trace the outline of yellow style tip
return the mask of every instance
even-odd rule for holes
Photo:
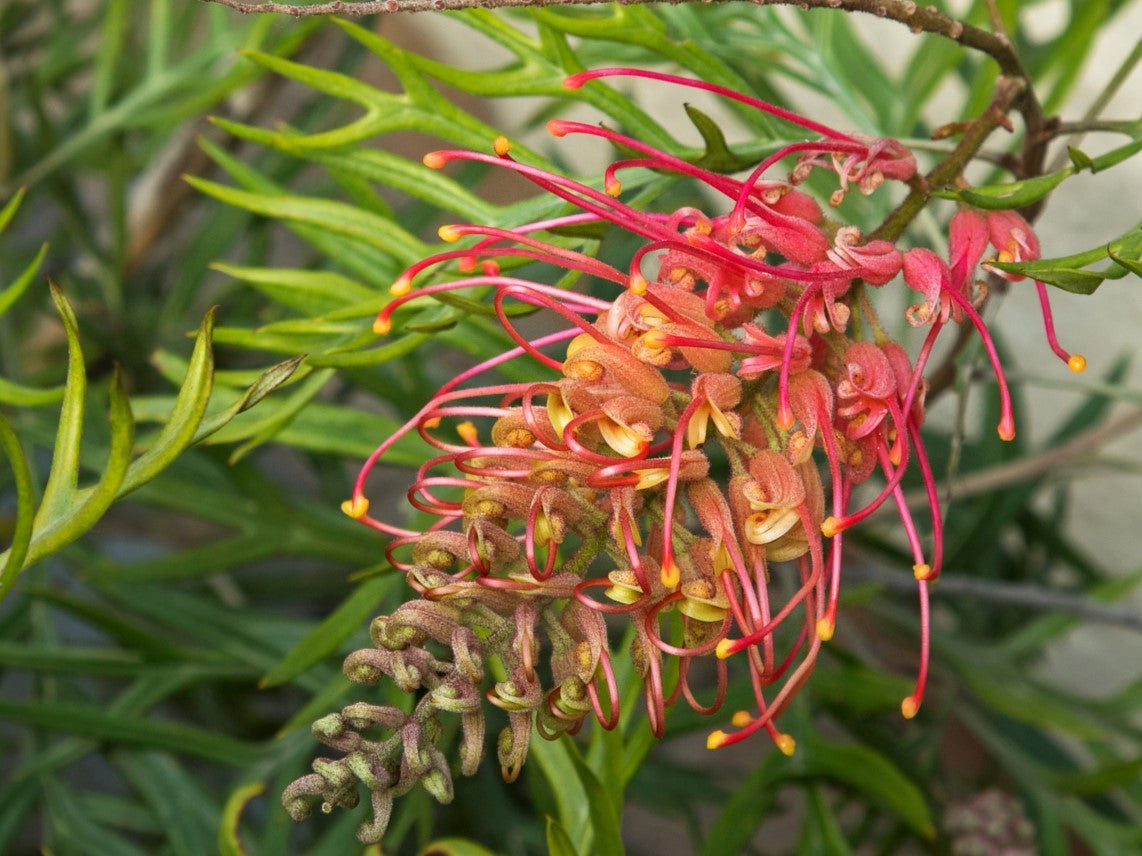
[[[645,295],[648,289],[649,282],[637,271],[633,271],[629,279],[629,287],[630,291],[639,296]]]
[[[919,704],[913,696],[909,696],[902,701],[901,706],[901,714],[907,719],[911,719],[915,717],[919,709]]]
[[[664,586],[668,589],[674,589],[679,585],[681,574],[680,569],[673,560],[668,559],[661,569],[661,580]]]
[[[707,738],[707,749],[712,750],[720,748],[727,742],[727,736],[725,732],[720,730],[718,730],[709,734]]]
[[[747,710],[739,710],[734,713],[731,719],[732,724],[739,729],[744,728],[753,721],[753,717]]]
[[[449,243],[453,243],[459,240],[462,234],[459,226],[451,224],[441,226],[438,230],[439,237],[444,241]]]
[[[1087,364],[1086,358],[1080,354],[1074,354],[1067,360],[1067,365],[1070,370],[1075,373],[1080,373],[1086,370]]]
[[[391,331],[392,323],[390,318],[383,316],[378,316],[374,321],[372,327],[373,332],[379,336],[385,336]]]
[[[725,659],[732,655],[735,651],[733,641],[727,638],[725,638],[719,641],[715,649],[716,658]]]
[[[789,431],[793,426],[795,422],[794,416],[791,410],[779,406],[776,418],[777,426],[783,431]]]
[[[661,350],[669,346],[665,340],[665,334],[660,330],[656,328],[652,328],[642,336],[642,343],[652,350]]]
[[[457,432],[463,441],[469,445],[474,446],[478,444],[478,434],[476,426],[471,421],[466,421],[458,424],[456,427]]]
[[[775,740],[777,747],[785,756],[792,756],[796,748],[796,741],[791,735],[783,733],[777,736]]]
[[[913,572],[916,580],[923,581],[930,579],[932,576],[932,567],[926,563],[918,563],[913,566]]]
[[[840,519],[834,516],[829,516],[822,522],[821,527],[822,534],[826,537],[830,538],[834,537],[843,530]]]
[[[612,176],[607,176],[604,189],[607,194],[613,197],[617,197],[621,194],[622,188],[621,182]]]
[[[835,621],[829,618],[822,618],[818,620],[816,627],[817,634],[822,642],[826,642],[830,641],[834,634],[835,630]]]
[[[1016,433],[1014,423],[1012,419],[1005,419],[998,424],[997,431],[1000,438],[1005,441],[1010,441],[1014,439]]]
[[[493,148],[496,155],[500,157],[505,157],[510,152],[511,146],[511,141],[505,136],[501,135],[496,137],[493,143]]]
[[[363,496],[358,495],[342,502],[341,509],[346,515],[354,519],[361,519],[367,513],[369,506],[368,500]]]
[[[412,287],[412,278],[407,275],[402,275],[395,280],[390,287],[389,292],[395,296],[403,296],[409,293]]]

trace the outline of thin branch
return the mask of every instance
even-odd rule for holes
[[[964,597],[1025,608],[1029,610],[1062,613],[1093,622],[1118,626],[1142,633],[1142,614],[1131,608],[1099,603],[1088,598],[1027,585],[941,575],[937,584],[940,596]],[[887,569],[881,569],[865,562],[845,567],[846,578],[854,582],[872,582],[893,589],[913,591],[917,585],[911,576]]]
[[[1088,461],[1106,444],[1142,427],[1142,408],[1135,408],[1117,418],[1095,427],[1059,445],[1035,455],[970,474],[951,483],[949,491],[952,496],[960,498],[993,492],[1017,483],[1037,478],[1071,465]],[[925,491],[915,491],[905,496],[910,505],[926,505],[928,500]]]
[[[929,202],[933,190],[940,189],[954,182],[994,130],[1007,124],[1006,114],[1027,92],[1027,81],[1025,77],[1001,76],[997,81],[995,95],[991,103],[979,117],[968,124],[956,148],[920,181],[914,180],[909,195],[868,238],[894,241],[901,236],[909,223]]]
[[[1004,74],[1026,77],[1009,39],[965,23],[936,11],[934,7],[925,8],[910,0],[750,0],[757,6],[795,5],[803,9],[827,9],[866,13],[905,24],[915,31],[932,33],[952,39],[969,48],[980,50],[995,59]],[[335,0],[310,5],[254,0],[202,0],[219,4],[244,13],[280,13],[297,17],[328,14],[361,15],[454,10],[476,8],[542,7],[573,5],[594,5],[608,0]],[[678,3],[684,0],[628,0],[633,3],[654,2]]]

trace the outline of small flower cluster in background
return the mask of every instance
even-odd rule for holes
[[[928,672],[929,583],[941,573],[941,511],[920,428],[924,418],[925,368],[938,334],[947,324],[973,323],[994,366],[1002,401],[999,435],[1015,435],[1011,404],[998,355],[977,309],[986,292],[976,276],[987,262],[1037,259],[1039,246],[1028,224],[1014,212],[960,209],[951,221],[948,259],[838,222],[800,185],[817,169],[836,173],[833,208],[852,190],[871,195],[887,182],[923,183],[912,154],[899,142],[844,134],[719,86],[643,71],[610,68],[567,78],[571,88],[608,75],[640,76],[715,92],[794,122],[817,138],[779,149],[743,179],[717,174],[606,128],[559,120],[548,124],[553,135],[589,134],[612,142],[625,156],[606,170],[602,190],[517,161],[502,137],[491,154],[443,150],[424,157],[432,169],[465,159],[508,169],[569,204],[565,215],[514,227],[446,225],[441,238],[468,245],[427,258],[402,273],[375,328],[385,335],[400,307],[431,295],[474,289],[490,294],[496,315],[515,347],[454,377],[365,463],[345,511],[391,538],[385,553],[419,596],[372,624],[373,647],[350,655],[344,671],[352,681],[370,685],[386,677],[418,698],[411,712],[359,702],[314,724],[316,737],[343,756],[318,760],[282,797],[293,818],[304,817],[315,795],[328,807],[356,804],[360,782],[372,793],[374,820],[359,831],[363,841],[380,840],[395,797],[420,783],[442,802],[451,798],[450,764],[437,746],[443,712],[460,716],[460,771],[472,775],[484,754],[486,702],[507,712],[495,749],[505,778],[515,778],[526,758],[533,727],[546,739],[577,730],[588,717],[609,729],[618,723],[620,689],[608,642],[608,625],[625,621],[652,731],[664,733],[667,709],[681,699],[703,714],[722,709],[731,668],[747,672],[753,688],[753,709],[733,712],[707,742],[717,749],[764,730],[787,755],[795,745],[778,721],[836,629],[845,531],[886,504],[895,508],[913,560],[922,626],[917,682],[900,707],[911,718],[921,704]],[[372,518],[365,494],[368,475],[394,443],[415,429],[437,452],[418,469],[407,499],[435,520],[421,531]],[[724,201],[713,213],[693,207],[658,213],[624,204],[619,174],[637,167],[688,178]],[[915,357],[887,334],[873,306],[874,293],[901,278],[920,295],[906,320],[928,331]],[[566,246],[559,232],[593,223],[615,224],[642,242],[626,267],[618,268]],[[512,274],[535,263],[611,286],[612,295],[600,298]],[[513,321],[512,304],[537,306],[560,321],[558,329],[530,339]],[[929,509],[919,528],[904,500],[900,481],[914,467],[926,487]],[[479,380],[511,360],[531,360],[545,379],[515,383]],[[1038,283],[1050,345],[1074,371],[1085,365],[1056,342],[1044,288]],[[711,661],[712,690],[690,685],[693,663]],[[451,262],[462,275],[434,282],[430,275]],[[793,164],[786,181],[767,174],[787,157]]]

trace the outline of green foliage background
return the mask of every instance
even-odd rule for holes
[[[903,70],[891,70],[842,13],[763,9],[745,5],[573,8],[450,15],[478,43],[502,47],[504,63],[475,72],[464,56],[437,62],[384,37],[386,24],[251,16],[180,0],[104,0],[91,4],[16,1],[0,15],[0,305],[0,545],[0,747],[0,852],[53,854],[354,853],[363,809],[293,826],[276,796],[318,753],[307,723],[360,695],[340,674],[340,657],[363,642],[368,619],[397,605],[407,589],[385,566],[380,540],[339,513],[355,466],[460,364],[497,351],[508,341],[478,299],[418,304],[383,341],[369,327],[399,270],[432,250],[435,226],[452,219],[516,225],[557,212],[553,199],[476,195],[481,170],[426,171],[417,156],[441,143],[484,150],[505,131],[523,156],[557,168],[558,150],[481,118],[492,100],[537,96],[530,126],[573,105],[662,148],[727,166],[757,158],[783,144],[779,122],[736,108],[730,146],[701,114],[658,116],[620,88],[562,89],[565,74],[606,64],[658,64],[784,103],[791,83],[813,87],[863,133],[898,136],[937,156],[950,146],[926,143],[934,97],[943,122],[978,115],[994,91],[996,64],[945,39],[910,35]],[[792,760],[759,745],[748,758],[684,751],[710,724],[686,709],[670,713],[667,746],[654,747],[631,690],[620,730],[591,732],[581,743],[536,741],[524,781],[505,787],[489,765],[443,810],[420,790],[399,801],[384,852],[412,852],[446,836],[439,853],[650,853],[631,821],[630,806],[680,821],[691,838],[676,852],[950,853],[944,810],[991,785],[1015,795],[1035,829],[1037,853],[1142,852],[1142,677],[1107,698],[1035,677],[1044,651],[1081,621],[1072,611],[1037,612],[994,592],[1060,590],[1071,604],[1110,603],[1128,595],[1142,575],[1102,566],[1055,525],[1068,514],[1072,482],[1045,470],[956,503],[949,519],[946,577],[978,581],[977,595],[939,592],[933,693],[920,718],[904,727],[899,717],[918,621],[887,570],[847,590],[846,621],[784,724],[799,740]],[[1118,0],[1067,3],[1071,23],[1050,43],[1032,42],[1017,25],[1047,3],[998,2],[1047,110],[1064,106],[1099,34],[1131,4]],[[1114,401],[1137,401],[1124,362],[1111,367],[1050,438],[1002,445],[989,428],[957,437],[959,463],[937,453],[937,471],[964,474],[1035,456],[1105,422]],[[1137,268],[1138,229],[1111,245],[1055,263],[1043,276],[1080,293]],[[1082,160],[1038,186],[979,191],[1022,204],[1090,169]],[[868,564],[908,568],[894,542],[871,526],[863,544]],[[645,201],[678,192],[666,179],[648,173],[627,184]],[[1119,121],[1113,146],[1122,158],[1140,148],[1140,122]],[[854,219],[878,223],[887,201],[846,202]],[[423,449],[410,439],[388,456],[394,465],[414,466]],[[974,352],[961,357],[957,394],[968,394]],[[948,450],[953,438],[933,429],[928,449]],[[965,18],[983,26],[986,4],[974,2]],[[920,218],[919,235],[931,236],[939,219]],[[785,840],[765,832],[794,824]],[[940,87],[957,82],[957,104]],[[394,687],[380,703],[403,703]]]

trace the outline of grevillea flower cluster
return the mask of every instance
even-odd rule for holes
[[[423,158],[431,169],[471,160],[513,172],[567,204],[562,215],[518,226],[447,225],[440,237],[465,246],[424,259],[400,274],[374,329],[387,335],[402,306],[463,289],[486,294],[514,347],[452,378],[365,462],[345,512],[389,537],[385,554],[419,596],[371,625],[374,647],[350,655],[344,673],[366,685],[387,677],[418,698],[411,712],[358,702],[316,723],[314,734],[344,757],[320,760],[283,795],[289,813],[302,818],[316,794],[329,806],[356,804],[359,782],[371,792],[375,818],[360,831],[363,841],[380,838],[394,798],[419,782],[443,802],[451,797],[450,765],[436,745],[442,712],[460,717],[460,772],[472,775],[483,756],[487,703],[507,712],[496,746],[504,777],[515,778],[525,760],[533,728],[545,739],[575,731],[590,716],[607,729],[616,726],[620,701],[607,633],[625,627],[652,731],[663,735],[668,708],[681,699],[705,714],[722,708],[731,668],[749,677],[754,707],[732,713],[707,741],[715,749],[765,731],[783,753],[794,752],[794,739],[780,729],[780,715],[807,679],[836,626],[846,530],[885,505],[894,507],[913,559],[922,628],[916,689],[901,702],[903,716],[914,717],[924,695],[929,653],[929,584],[941,573],[942,517],[922,437],[926,364],[937,336],[947,324],[974,324],[993,363],[1002,403],[999,435],[1014,436],[1010,398],[993,342],[978,312],[987,262],[1033,260],[1040,250],[1032,228],[1015,212],[959,209],[951,221],[947,261],[928,248],[905,249],[835,220],[800,186],[814,170],[835,174],[834,208],[852,191],[871,195],[887,182],[922,183],[913,155],[897,141],[841,133],[763,102],[707,83],[644,71],[609,68],[568,77],[568,88],[610,75],[638,76],[714,92],[793,122],[814,138],[782,147],[742,179],[718,174],[604,127],[558,120],[547,125],[552,135],[590,135],[610,142],[625,156],[607,167],[601,189],[515,160],[502,137],[491,152],[437,151]],[[418,468],[407,500],[433,521],[423,529],[408,529],[371,517],[365,492],[368,475],[394,443],[414,430],[437,451]],[[711,210],[644,211],[622,201],[621,173],[639,167],[699,183]],[[919,295],[906,320],[928,331],[915,358],[884,333],[871,295],[900,279]],[[642,243],[621,269],[572,248],[566,229],[596,223],[617,225]],[[926,486],[930,535],[922,537],[901,491],[902,476],[913,466]],[[525,265],[608,289],[604,298],[511,274]],[[516,304],[540,308],[559,322],[553,331],[529,338],[514,322]],[[534,363],[537,381],[502,383],[495,370],[512,360]],[[1084,364],[1057,345],[1044,287],[1038,284],[1051,347],[1076,371]],[[691,671],[699,659],[712,663],[705,688],[691,686]],[[787,178],[769,174],[787,160]]]

